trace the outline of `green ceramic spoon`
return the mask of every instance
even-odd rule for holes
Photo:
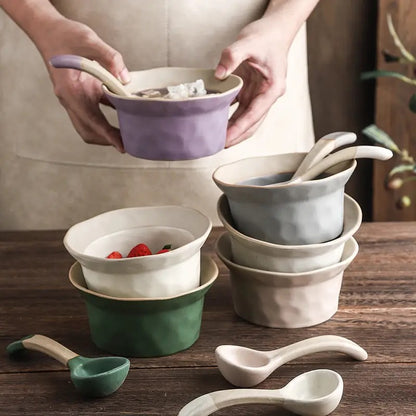
[[[86,396],[99,397],[103,397],[111,394],[117,390],[123,383],[128,373],[130,365],[130,361],[126,358],[120,357],[110,357],[88,358],[78,355],[52,339],[42,335],[31,335],[8,345],[6,349],[9,355],[24,350],[33,350],[42,352],[54,358],[69,368],[70,370],[71,379],[77,390]]]

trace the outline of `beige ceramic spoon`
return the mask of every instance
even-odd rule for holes
[[[293,178],[288,181],[269,184],[263,186],[272,188],[274,187],[289,186],[298,183],[314,179],[328,169],[342,162],[354,159],[363,158],[369,158],[383,160],[390,159],[393,155],[392,151],[388,149],[376,146],[353,146],[338,151],[329,155],[311,167],[303,174],[293,179]]]
[[[251,387],[256,385],[263,381],[275,370],[282,365],[292,360],[302,356],[318,352],[335,351],[347,354],[358,360],[366,360],[368,356],[366,351],[356,343],[344,337],[332,335],[324,335],[303,340],[285,347],[270,351],[260,351],[244,347],[233,345],[222,345],[216,348],[215,353],[217,364],[221,373],[231,384],[241,387]]]
[[[314,145],[304,158],[296,171],[293,175],[291,179],[295,179],[298,177],[303,175],[307,170],[318,162],[334,150],[342,146],[355,142],[357,138],[356,134],[351,132],[335,132],[324,136],[319,139]]]
[[[301,374],[293,379],[284,387],[278,390],[243,389],[225,390],[213,392],[199,397],[193,400],[180,410],[178,416],[204,416],[209,415],[220,409],[231,406],[251,403],[279,405],[299,415],[308,416],[326,416],[335,410],[341,400],[343,392],[343,381],[340,375],[334,371],[323,369],[319,369]]]

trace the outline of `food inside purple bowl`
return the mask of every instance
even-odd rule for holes
[[[161,98],[169,100],[170,99],[184,99],[198,97],[220,93],[220,91],[207,90],[205,87],[205,83],[201,78],[193,82],[183,83],[176,85],[172,85],[160,88],[152,88],[139,91],[133,94],[143,98]]]

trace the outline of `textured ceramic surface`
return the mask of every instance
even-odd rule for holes
[[[336,263],[340,261],[346,241],[359,229],[362,221],[362,212],[358,204],[354,199],[347,195],[344,196],[344,224],[342,234],[337,238],[323,243],[300,245],[285,245],[269,243],[249,237],[239,232],[234,226],[230,211],[228,202],[226,197],[223,194],[219,199],[217,207],[219,217],[224,226],[229,233],[231,241],[232,258],[234,262],[240,265],[268,271],[291,272],[304,272],[328,266]]]
[[[230,275],[233,303],[235,311],[240,317],[252,323],[268,327],[289,328],[309,327],[326,321],[334,315],[338,308],[339,295],[342,283],[343,273],[358,253],[358,245],[352,236],[346,243],[341,261],[335,265],[309,272],[299,273],[289,273],[269,272],[237,265],[232,260],[230,237],[227,232],[218,239],[216,247],[217,253],[221,259],[230,270]]]
[[[198,287],[200,274],[200,250],[212,227],[210,219],[195,209],[178,206],[161,206],[157,207],[138,207],[121,209],[107,212],[72,226],[64,236],[64,245],[72,256],[81,264],[88,287],[94,291],[111,296],[122,297],[150,297],[173,296]],[[166,244],[172,244],[173,250],[167,253],[141,257],[114,259],[104,258],[111,252],[117,250],[125,256],[131,248],[140,243],[148,244],[152,252],[157,252]]]
[[[132,93],[151,88],[161,88],[171,85],[193,82],[199,79],[204,80],[205,86],[208,91],[219,91],[217,94],[178,100],[132,97],[123,97],[115,94],[105,89],[106,96],[115,107],[118,115],[122,139],[126,152],[134,156],[146,159],[159,160],[182,160],[195,159],[215,154],[224,148],[229,114],[229,106],[238,93],[242,86],[242,80],[233,74],[224,81],[216,80],[213,69],[180,68],[167,67],[140,71],[130,72],[132,80],[125,88]]]
[[[237,230],[246,235],[256,239],[278,244],[295,245],[322,243],[336,238],[342,233],[344,217],[344,188],[356,166],[355,160],[339,164],[326,172],[326,177],[318,179],[275,188],[268,188],[261,186],[279,181],[288,180],[304,158],[307,153],[288,153],[286,154],[248,158],[219,167],[213,174],[213,180],[226,195],[229,203],[232,216]]]
[[[92,341],[101,349],[117,355],[140,357],[152,357],[169,355],[188,348],[198,339],[199,335],[205,294],[217,278],[218,268],[213,260],[206,256],[202,256],[200,286],[196,289],[187,292],[174,297],[131,299],[119,298],[103,295],[87,289],[80,264],[76,262],[71,268],[69,274],[70,281],[81,294],[86,304]]]

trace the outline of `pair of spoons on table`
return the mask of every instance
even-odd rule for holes
[[[280,390],[239,389],[218,391],[204,395],[192,401],[181,409],[178,416],[206,416],[224,407],[249,403],[265,403],[279,405],[300,415],[311,415],[324,416],[330,414],[338,405],[343,395],[343,381],[339,374],[330,370],[320,369],[300,374]],[[331,351],[343,352],[358,360],[367,360],[367,352],[357,344],[343,337],[331,335],[325,335],[306,339],[285,347],[265,352],[234,345],[221,345],[215,349],[216,360],[221,373],[230,383],[240,387],[252,387],[266,379],[275,369],[292,360],[311,353]],[[92,358],[82,357],[55,341],[42,335],[33,335],[12,343],[6,349],[11,356],[22,350],[33,350],[45,353],[69,367],[72,381],[75,386],[83,395],[97,397],[106,396],[116,391],[123,383],[131,365],[128,359],[121,357],[106,357]]]

